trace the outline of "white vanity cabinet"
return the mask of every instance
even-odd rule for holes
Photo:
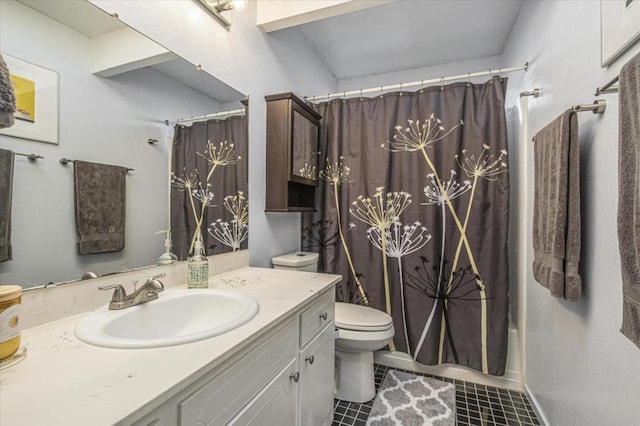
[[[335,339],[334,314],[335,301],[333,297],[325,297],[301,313],[300,341],[301,349],[299,354],[300,376],[299,405],[300,416],[297,424],[304,426],[317,426],[330,425],[333,420],[333,397],[334,393]]]
[[[132,424],[139,425],[261,425],[293,426],[297,425],[322,426],[331,424],[333,413],[334,373],[334,293],[332,288],[256,339],[244,349],[167,400],[161,405]]]
[[[300,419],[298,424],[305,426],[316,426],[331,425],[333,418],[334,384],[334,353],[335,331],[332,322],[300,353],[300,386],[299,393]]]

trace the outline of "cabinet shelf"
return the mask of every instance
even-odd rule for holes
[[[292,93],[288,92],[264,97],[267,103],[266,162],[266,195],[265,212],[304,212],[315,211],[315,189],[318,177],[318,167],[319,125],[321,116],[303,101]]]

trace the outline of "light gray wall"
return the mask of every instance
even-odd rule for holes
[[[640,50],[638,45],[607,69],[600,68],[600,1],[526,1],[523,6],[503,54],[504,64],[532,61],[530,72],[512,78],[512,96],[507,105],[516,105],[518,91],[542,87],[542,97],[529,100],[529,131],[525,148],[527,174],[528,216],[526,229],[520,231],[527,236],[524,248],[528,251],[526,292],[527,326],[526,384],[550,425],[576,426],[601,425],[638,425],[640,410],[638,402],[638,385],[640,381],[640,351],[620,333],[622,305],[621,284],[616,223],[617,201],[617,145],[618,95],[601,95],[609,102],[605,115],[596,116],[586,112],[578,115],[580,129],[582,218],[582,262],[583,296],[579,302],[572,303],[552,298],[547,290],[534,281],[532,274],[531,222],[533,207],[533,155],[531,137],[545,125],[572,105],[591,102],[596,88],[615,76],[626,61]]]
[[[490,56],[475,59],[409,69],[379,74],[375,74],[354,78],[344,79],[338,80],[338,92],[342,91],[357,90],[361,88],[370,88],[407,82],[411,82],[455,75],[464,74],[471,72],[483,71],[487,71],[491,69],[497,69],[503,66],[501,56]],[[470,80],[474,82],[485,82],[489,77],[478,77]],[[416,91],[420,89],[420,86],[414,86],[406,89],[409,91]],[[365,96],[375,96],[377,93],[372,93]]]
[[[207,14],[193,1],[168,0],[155,3],[151,9],[146,1],[110,0],[89,0],[109,12],[117,12],[122,20],[193,63],[201,64],[205,70],[250,97],[249,144],[249,243],[252,265],[270,267],[273,256],[296,250],[300,248],[300,213],[265,213],[265,148],[266,112],[265,95],[291,91],[301,96],[318,92],[323,93],[335,91],[336,85],[335,78],[313,51],[302,35],[295,28],[265,35],[256,25],[256,3],[250,0],[244,9],[236,9],[227,14],[233,25],[228,29],[223,28],[215,19]]]
[[[28,286],[79,278],[82,271],[90,270],[100,274],[154,264],[162,251],[163,236],[153,234],[168,227],[167,177],[167,137],[173,130],[163,124],[163,120],[207,113],[221,108],[219,103],[154,70],[138,70],[107,79],[90,74],[91,49],[88,38],[14,1],[4,0],[0,3],[0,50],[4,53],[55,71],[59,77],[59,144],[55,145],[0,135],[0,147],[24,153],[38,153],[46,158],[30,164],[26,157],[16,157],[14,172],[13,211],[12,217],[14,260],[0,264],[0,283]],[[64,167],[57,162],[60,156],[126,166],[136,170],[127,177],[126,247],[122,252],[83,256],[76,255],[73,198],[73,166]],[[159,139],[158,145],[146,144],[148,138]]]

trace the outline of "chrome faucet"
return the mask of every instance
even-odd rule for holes
[[[161,274],[149,277],[143,285],[132,293],[127,295],[122,285],[116,284],[97,288],[101,291],[115,289],[109,305],[109,310],[118,310],[123,309],[150,301],[158,298],[158,293],[164,290],[164,284],[158,279],[166,276],[165,272]]]

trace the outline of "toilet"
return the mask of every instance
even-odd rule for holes
[[[368,307],[348,303],[336,302],[335,307],[335,325],[336,329],[335,352],[335,398],[342,400],[361,403],[369,401],[375,397],[373,351],[381,349],[389,343],[395,334],[392,318],[384,312]],[[317,272],[318,253],[298,252],[273,258],[272,262],[275,269],[284,269],[298,271]]]

